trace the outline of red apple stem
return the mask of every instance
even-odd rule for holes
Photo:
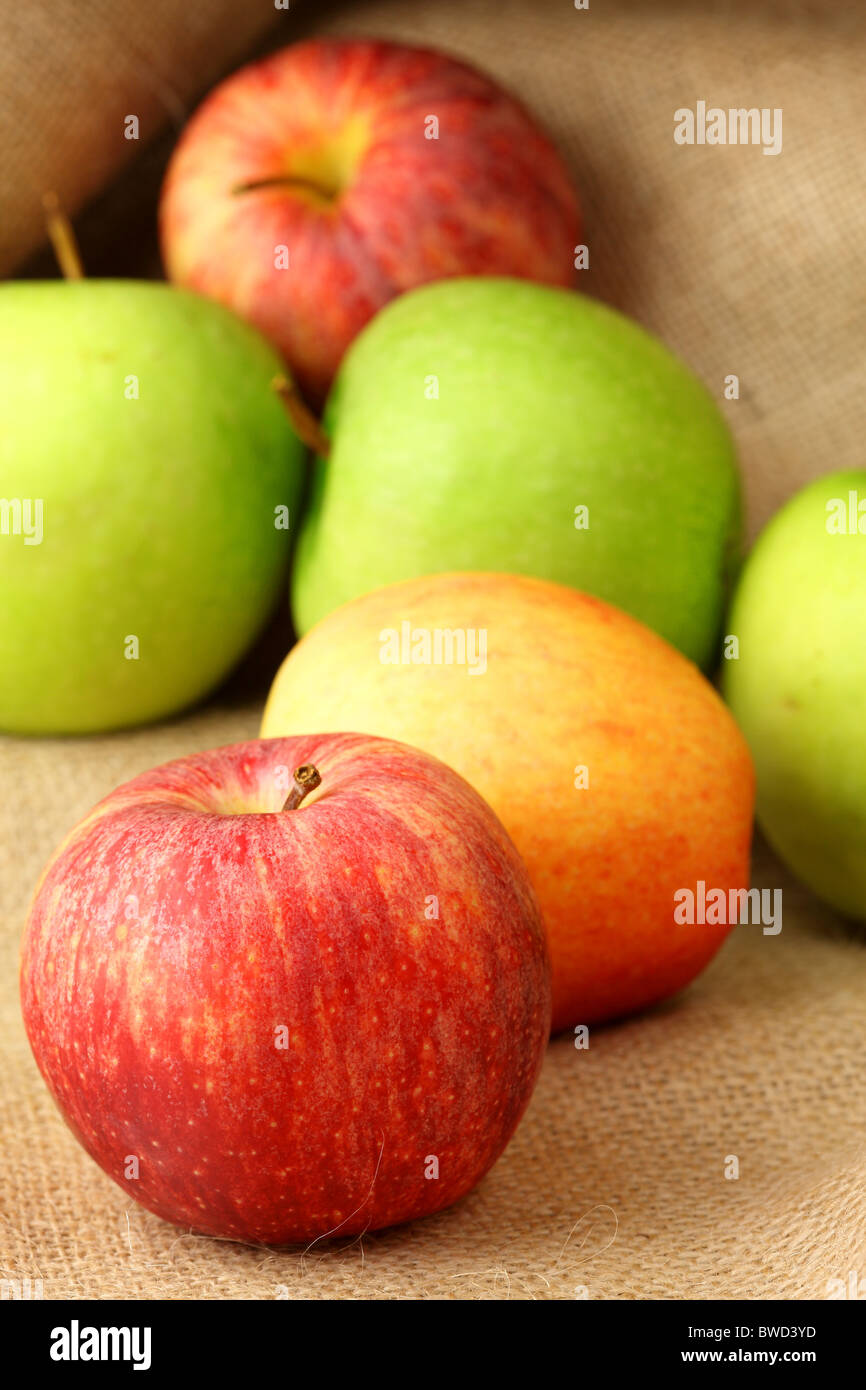
[[[46,218],[47,231],[59,267],[64,280],[80,280],[84,278],[84,270],[79,250],[71,224],[60,206],[59,200],[55,192],[49,190],[43,194],[42,202]]]
[[[312,765],[302,765],[294,771],[294,785],[283,807],[283,811],[291,811],[297,809],[306,796],[321,784],[321,776],[316,767]]]
[[[335,190],[313,180],[295,176],[281,175],[274,175],[251,180],[234,185],[231,190],[232,196],[236,196],[256,191],[282,187],[291,188],[313,193],[326,200],[333,200],[335,196]]]
[[[286,377],[278,374],[272,381],[271,385],[282,401],[294,430],[303,443],[317,454],[323,457],[329,456],[331,449],[331,441],[322,429],[319,421],[303,400],[295,384]]]

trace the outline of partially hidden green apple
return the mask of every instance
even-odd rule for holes
[[[713,659],[739,539],[740,489],[733,444],[721,413],[705,388],[663,345],[631,320],[581,294],[513,279],[489,277],[445,280],[411,291],[385,307],[349,347],[328,402],[323,423],[332,443],[330,456],[317,464],[310,505],[302,524],[293,578],[293,608],[298,629],[304,632],[329,611],[368,590],[412,577],[451,570],[509,571],[559,581],[601,597],[641,619],[702,666]]]
[[[258,334],[215,303],[163,285],[99,280],[5,284],[0,292],[0,730],[19,733],[77,733],[118,728],[167,716],[205,695],[232,668],[264,624],[283,581],[303,466],[303,449],[271,384],[280,363]]]
[[[751,748],[756,767],[758,821],[776,851],[814,892],[845,914],[866,919],[866,471],[858,470],[822,476],[790,499],[763,531],[744,567],[728,622],[732,657],[724,663],[723,690]]]

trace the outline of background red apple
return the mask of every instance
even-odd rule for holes
[[[497,818],[477,794],[444,764],[406,745],[349,733],[252,742],[191,756],[148,772],[114,791],[70,835],[41,879],[23,942],[21,989],[26,1026],[35,1057],[63,1114],[86,1149],[126,1191],[160,1216],[207,1233],[268,1243],[306,1242],[400,1222],[444,1208],[472,1188],[503,1150],[535,1086],[550,1023],[548,964],[538,912],[522,863]],[[297,809],[282,809],[299,765],[315,765],[322,783]]]
[[[516,100],[473,67],[437,52],[382,42],[321,39],[294,45],[231,76],[208,97],[187,125],[167,173],[160,214],[164,259],[170,279],[226,303],[265,333],[279,347],[309,400],[320,403],[349,342],[380,306],[399,292],[445,276],[481,274],[513,275],[561,285],[572,284],[579,218],[576,198],[563,162],[548,138]]]

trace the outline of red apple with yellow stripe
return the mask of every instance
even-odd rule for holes
[[[25,1023],[36,1059],[65,1119],[90,1154],[125,1191],[166,1220],[219,1236],[278,1245],[353,1234],[436,1212],[470,1191],[500,1154],[527,1104],[539,1070],[551,1018],[548,965],[538,910],[524,867],[497,818],[477,794],[444,764],[408,746],[361,735],[335,734],[250,742],[185,758],[141,775],[104,799],[68,837],[41,879],[23,942],[21,985]]]
[[[310,400],[321,401],[348,344],[376,311],[394,295],[429,281],[456,275],[513,275],[560,285],[572,284],[580,223],[576,198],[560,154],[522,105],[489,78],[461,61],[432,50],[378,41],[322,39],[292,45],[235,73],[210,94],[186,127],[168,170],[160,210],[162,249],[169,279],[223,302],[259,328],[280,349]]]

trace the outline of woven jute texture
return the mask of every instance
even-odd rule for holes
[[[248,50],[275,21],[272,3],[237,4],[235,0],[202,0],[198,3],[161,0],[140,4],[122,0],[29,0],[28,4],[4,3],[0,20],[0,273],[6,273],[44,237],[41,193],[55,190],[71,215],[169,124],[180,129],[196,98],[230,65],[246,58]]]
[[[279,654],[268,647],[257,677],[195,714],[155,729],[90,740],[0,740],[0,1278],[41,1280],[45,1298],[70,1298],[827,1298],[866,1273],[866,935],[820,907],[762,848],[756,854],[755,883],[783,889],[783,930],[772,937],[756,926],[739,927],[708,971],[684,994],[646,1016],[593,1032],[584,1052],[567,1036],[552,1043],[535,1097],[508,1151],[477,1190],[455,1208],[423,1223],[300,1254],[258,1250],[177,1231],[137,1207],[80,1150],[56,1113],[29,1053],[17,1005],[17,949],[27,903],[44,862],[72,823],[117,783],[166,758],[256,735],[265,678]],[[0,175],[7,266],[36,242],[31,199],[54,167],[68,169],[65,195],[77,205],[116,168],[82,103],[115,120],[142,100],[141,68],[182,75],[183,93],[198,91],[260,35],[361,32],[439,44],[481,64],[523,96],[564,148],[582,192],[592,264],[584,286],[647,323],[690,361],[720,398],[727,374],[740,377],[740,399],[724,404],[744,462],[750,534],[807,476],[862,463],[862,192],[866,170],[860,104],[866,35],[856,4],[595,4],[468,0],[295,7],[275,20],[272,5],[107,4],[50,5],[35,2],[20,10],[19,54],[4,50],[0,126],[8,126],[11,101],[28,117],[12,155],[4,148]],[[755,146],[681,147],[673,141],[674,111],[702,100],[715,106],[783,109],[783,151],[772,158]],[[55,16],[37,44],[23,17],[29,11]],[[22,183],[22,148],[44,163]],[[130,227],[129,272],[135,273],[135,228]],[[93,149],[93,167],[81,169],[82,150]]]

